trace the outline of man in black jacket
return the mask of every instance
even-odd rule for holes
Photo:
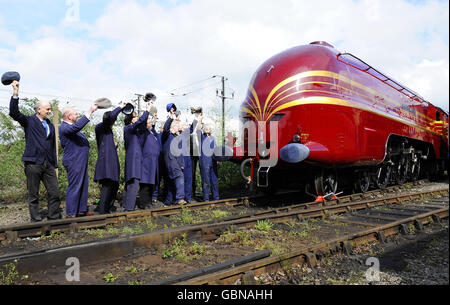
[[[60,204],[60,194],[58,186],[58,182],[55,169],[58,167],[56,159],[56,151],[55,128],[48,118],[51,112],[51,106],[48,102],[38,101],[35,106],[35,110],[36,114],[32,116],[26,116],[21,113],[18,105],[19,99],[18,95],[19,87],[19,81],[13,81],[12,85],[13,89],[13,95],[10,102],[10,111],[9,115],[15,120],[24,128],[26,145],[22,160],[25,164],[25,174],[27,179],[28,199],[30,216],[32,222],[42,221],[39,211],[39,188],[41,179],[46,188],[48,195],[48,213],[47,218],[50,220],[62,218],[59,210]]]

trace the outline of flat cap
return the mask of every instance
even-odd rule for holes
[[[154,101],[156,100],[156,96],[152,93],[146,93],[144,97],[144,101],[148,101],[152,100]]]
[[[166,107],[167,112],[169,112],[173,107],[175,112],[177,109],[176,105],[173,103],[169,103]]]
[[[109,99],[105,98],[100,98],[96,100],[95,103],[97,103],[99,109],[106,109],[111,107],[112,106],[112,102]]]
[[[20,81],[20,74],[17,72],[11,71],[3,74],[1,78],[1,81],[3,85],[10,85],[14,80],[19,81]]]

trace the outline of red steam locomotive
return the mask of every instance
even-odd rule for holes
[[[289,49],[269,59],[260,66],[252,78],[246,99],[240,107],[240,120],[243,125],[248,123],[263,124],[254,137],[249,136],[250,127],[241,130],[242,146],[233,148],[234,154],[233,160],[241,163],[241,174],[251,183],[256,179],[257,186],[269,194],[289,182],[300,183],[308,193],[319,196],[333,195],[339,190],[350,187],[359,192],[365,192],[371,187],[383,188],[392,183],[400,184],[427,175],[434,175],[447,169],[448,155],[448,113],[426,101],[416,93],[349,53],[341,53],[328,43],[319,41]],[[275,166],[262,164],[272,153],[279,157]],[[278,122],[277,137],[271,136],[269,122]],[[250,147],[264,142],[265,146],[258,146],[256,154],[252,154]],[[248,164],[252,167],[249,175],[243,174]]]

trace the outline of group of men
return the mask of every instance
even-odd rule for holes
[[[155,126],[157,121],[156,96],[148,92],[144,98],[146,109],[139,118],[136,112],[124,116],[125,127],[123,131],[125,147],[125,184],[122,203],[122,211],[133,211],[137,205],[140,209],[158,208],[158,197],[166,206],[174,204],[186,204],[191,202],[196,184],[196,168],[198,163],[202,179],[203,201],[209,201],[211,191],[213,200],[219,200],[217,171],[218,163],[213,157],[212,152],[216,146],[210,125],[203,124],[203,115],[201,111],[196,113],[191,125],[186,124],[180,121],[181,114],[175,104],[167,104],[168,118],[157,132]],[[47,220],[61,219],[60,204],[60,194],[56,172],[57,165],[56,150],[57,146],[55,128],[48,118],[51,113],[51,106],[48,102],[38,101],[35,105],[35,115],[27,116],[19,112],[19,81],[12,81],[13,93],[10,104],[10,116],[24,128],[26,145],[23,157],[27,182],[29,211],[32,222],[43,221],[39,212],[38,197],[40,182],[42,181],[48,192],[48,207]],[[62,122],[59,128],[60,141],[64,151],[62,161],[67,173],[68,186],[66,192],[66,218],[94,215],[87,209],[89,178],[88,172],[89,142],[82,130],[90,121],[94,112],[98,109],[98,103],[93,103],[87,113],[81,117],[75,109],[67,108],[62,111]],[[119,187],[120,168],[117,150],[118,144],[114,139],[113,126],[126,104],[122,102],[116,109],[104,113],[102,121],[95,127],[98,155],[94,178],[101,186],[99,203],[95,211],[101,214],[111,213],[116,209],[114,205]]]

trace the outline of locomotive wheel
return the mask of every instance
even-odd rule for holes
[[[317,196],[322,196],[336,193],[338,181],[336,172],[332,170],[322,170],[321,173],[316,175],[314,181],[315,188]]]
[[[367,192],[370,186],[370,176],[368,172],[366,171],[359,171],[355,179],[355,185],[354,183],[355,188],[355,192],[359,193],[363,193]]]
[[[375,177],[375,184],[378,188],[383,189],[389,184],[391,173],[392,166],[390,164],[384,163],[379,168],[376,173]]]
[[[406,182],[408,177],[409,163],[409,158],[403,155],[402,155],[399,160],[394,166],[395,166],[395,171],[394,171],[396,183],[398,184],[402,184]]]
[[[416,158],[415,163],[412,159],[411,164],[410,169],[409,171],[411,180],[413,181],[417,181],[418,180],[420,175],[421,165],[420,159],[417,158],[417,155],[413,154],[413,159]]]

